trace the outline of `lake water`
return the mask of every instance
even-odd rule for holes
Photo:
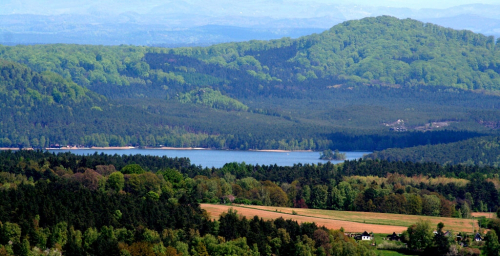
[[[218,168],[229,162],[244,162],[248,164],[270,165],[289,166],[300,163],[304,164],[309,163],[326,163],[327,161],[319,159],[320,152],[274,152],[252,151],[211,150],[184,150],[162,149],[144,149],[108,150],[81,149],[77,150],[64,150],[48,150],[51,152],[71,152],[80,155],[84,155],[98,153],[126,155],[133,155],[137,154],[146,155],[174,157],[186,157],[190,159],[192,164],[199,165],[203,167],[214,167]],[[368,154],[372,152],[341,152],[346,154],[347,160],[360,159],[364,154]],[[343,161],[330,161],[333,163],[339,163]]]

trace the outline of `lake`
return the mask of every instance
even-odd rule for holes
[[[279,152],[257,151],[242,151],[220,150],[186,150],[164,149],[128,149],[124,150],[116,149],[109,149],[103,150],[89,149],[69,150],[59,149],[57,150],[48,150],[51,152],[71,152],[80,155],[84,155],[98,153],[125,155],[133,155],[137,154],[146,155],[174,157],[186,157],[190,159],[192,164],[199,165],[203,167],[213,167],[220,168],[225,164],[231,162],[244,162],[248,164],[270,165],[289,166],[300,163],[304,164],[309,163],[326,163],[327,161],[319,159],[320,153],[307,151],[305,152]],[[364,154],[368,154],[372,152],[341,152],[346,154],[347,160],[360,159]],[[333,163],[339,163],[343,161],[330,161]]]

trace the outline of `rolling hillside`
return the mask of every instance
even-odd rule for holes
[[[63,82],[64,88],[39,93],[46,104],[71,109],[67,114],[39,114],[41,121],[22,121],[14,127],[4,125],[3,146],[28,145],[44,136],[50,138],[50,143],[80,145],[187,146],[240,149],[256,148],[370,150],[453,142],[478,136],[497,134],[497,129],[488,124],[498,121],[500,104],[497,95],[500,88],[500,48],[492,38],[466,31],[453,30],[409,19],[403,20],[383,16],[345,22],[322,33],[295,39],[284,38],[279,40],[222,44],[204,48],[160,48],[125,46],[47,45],[0,47],[0,59],[21,64],[31,72]],[[38,98],[32,91],[17,90],[21,98]],[[30,111],[29,105],[20,105],[21,113]],[[15,83],[13,77],[5,77],[5,83]],[[3,115],[14,116],[16,111],[11,109]],[[44,121],[58,125],[38,125]],[[448,135],[432,136],[437,131]],[[17,96],[10,95],[5,104]],[[64,117],[65,122],[53,121]]]
[[[24,63],[38,72],[53,71],[84,86],[144,84],[151,86],[168,83],[174,92],[164,92],[171,95],[180,89],[179,85],[192,86],[210,85],[219,88],[226,84],[225,92],[238,96],[261,95],[266,92],[273,92],[278,95],[285,96],[292,91],[310,90],[314,88],[324,89],[337,84],[355,85],[360,84],[403,87],[426,86],[439,86],[473,90],[500,90],[500,50],[493,37],[488,37],[468,31],[450,29],[409,19],[402,20],[386,16],[344,22],[322,33],[294,39],[285,38],[277,40],[222,44],[209,47],[181,48],[172,49],[128,46],[105,47],[101,46],[49,45],[0,47],[0,58]]]

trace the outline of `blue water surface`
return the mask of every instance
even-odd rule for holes
[[[215,150],[186,150],[164,149],[134,149],[119,150],[121,149],[108,149],[104,150],[88,149],[68,150],[64,149],[48,150],[51,152],[71,152],[80,155],[94,154],[95,152],[108,154],[131,155],[139,154],[144,155],[175,157],[186,157],[190,159],[192,164],[199,165],[203,167],[212,167],[221,168],[225,163],[236,162],[244,162],[248,164],[270,165],[289,166],[300,163],[304,164],[309,163],[325,163],[329,161],[319,159],[320,153],[307,151],[279,152],[249,151]],[[361,158],[364,154],[368,154],[372,152],[341,152],[346,154],[347,160],[357,159]],[[343,161],[330,161],[333,163],[339,163]]]

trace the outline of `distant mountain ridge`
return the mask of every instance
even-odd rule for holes
[[[204,48],[177,48],[169,49],[126,46],[106,47],[57,45],[6,48],[0,53],[0,57],[13,61],[22,61],[37,71],[42,72],[46,70],[58,73],[83,85],[91,85],[98,83],[128,85],[132,77],[153,81],[164,74],[153,70],[169,73],[169,81],[181,81],[174,76],[182,77],[184,81],[193,74],[213,75],[218,72],[222,76],[218,86],[222,86],[225,80],[248,76],[246,82],[254,94],[257,85],[274,88],[289,84],[310,89],[323,83],[374,84],[389,86],[441,86],[472,90],[500,90],[500,46],[493,38],[463,30],[455,30],[410,19],[399,19],[387,16],[357,20],[347,21],[319,34],[314,34],[296,39],[287,38],[269,41],[251,41],[239,43],[220,44]],[[179,72],[193,64],[193,70],[184,74]],[[233,86],[230,90],[221,87],[221,91],[237,91],[241,89]],[[62,64],[55,64],[49,60],[56,56]],[[59,48],[58,52],[51,54],[49,48]],[[80,59],[68,58],[70,52]],[[29,57],[35,55],[46,56],[39,59]],[[168,65],[164,64],[171,59],[176,61]],[[164,54],[156,57],[148,58],[155,54]],[[154,76],[150,76],[149,71],[153,71]],[[177,88],[172,83],[169,88]],[[216,26],[208,29],[218,30]],[[183,55],[189,58],[178,58]]]
[[[471,4],[442,9],[418,9],[354,5],[340,5],[310,2],[276,1],[252,2],[248,1],[234,2],[223,1],[206,3],[199,1],[150,1],[146,4],[139,4],[135,0],[126,2],[106,1],[89,1],[84,5],[71,2],[66,3],[74,9],[64,8],[64,4],[38,2],[22,5],[13,1],[1,1],[0,6],[0,43],[16,44],[65,43],[116,45],[125,44],[141,45],[202,46],[226,42],[246,41],[251,39],[266,40],[288,37],[294,38],[329,28],[344,21],[386,15],[402,18],[410,18],[458,29],[467,29],[487,35],[500,36],[500,24],[494,21],[500,17],[500,5]],[[204,27],[213,25],[233,27],[231,31],[214,31]],[[250,30],[256,32],[245,36],[238,36]],[[478,24],[477,20],[488,21],[484,25]]]
[[[313,81],[319,78],[337,78],[356,83],[405,86],[429,85],[451,87],[473,90],[500,90],[500,46],[492,36],[488,37],[465,30],[455,30],[410,19],[399,19],[387,16],[348,21],[333,27],[323,33],[302,37],[296,40],[284,39],[265,42],[255,41],[233,44],[224,44],[193,50],[180,48],[171,50],[176,54],[185,55],[224,65],[231,65],[239,62],[238,58],[257,59],[257,71],[265,73],[282,81],[295,82]],[[291,62],[294,66],[294,72],[285,73],[282,66],[290,66]],[[267,66],[269,70],[260,70],[260,66]],[[226,54],[230,50],[235,52],[231,54]]]
[[[475,14],[460,14],[460,15],[449,17],[431,18],[423,19],[422,21],[428,22],[455,29],[464,29],[469,30],[486,35],[492,35],[499,39],[500,35],[500,17],[490,18],[486,17]]]

